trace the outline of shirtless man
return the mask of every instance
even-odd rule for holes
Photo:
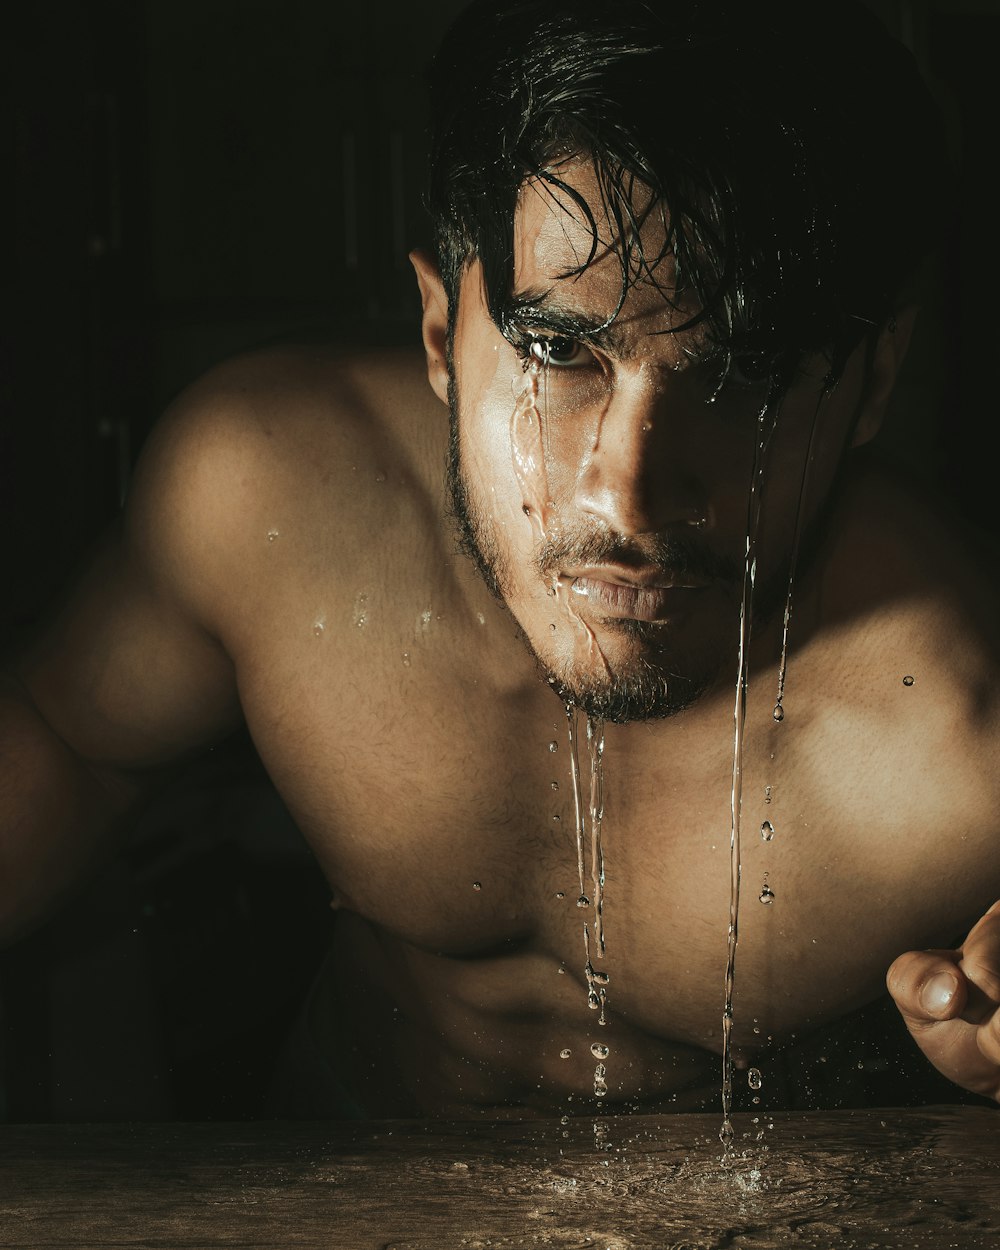
[[[413,254],[424,303],[424,352],[362,356],[291,347],[227,363],[176,402],[145,448],[122,524],[65,610],[20,664],[4,710],[3,920],[10,935],[29,927],[105,855],[126,815],[163,769],[243,724],[328,878],[338,915],[336,952],[312,998],[310,1028],[343,1096],[362,1115],[462,1115],[714,1106],[718,1096],[730,890],[734,715],[741,645],[749,676],[740,770],[743,889],[733,1035],[738,1062],[779,1087],[778,1058],[805,1040],[809,1083],[826,1064],[832,1094],[805,1088],[805,1100],[851,1101],[846,1082],[859,1065],[842,1023],[890,988],[918,1046],[947,1079],[981,1096],[1000,1093],[1000,888],[996,608],[977,562],[941,518],[865,450],[881,421],[914,322],[904,286],[927,241],[917,193],[930,122],[914,71],[880,34],[846,10],[821,40],[786,17],[706,14],[708,6],[553,0],[529,10],[497,1],[472,6],[438,56],[432,202],[439,255]],[[576,723],[585,810],[589,801],[588,721],[595,749],[604,720],[604,955],[588,843],[581,906],[568,723]],[[779,699],[785,589],[795,573],[786,679]],[[746,598],[748,517],[754,594]]]

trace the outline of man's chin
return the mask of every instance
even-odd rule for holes
[[[595,674],[573,666],[559,671],[547,671],[547,682],[564,703],[571,704],[591,717],[618,724],[645,721],[670,717],[692,706],[713,682],[709,676],[697,678],[676,673],[667,673],[648,665],[626,673]]]

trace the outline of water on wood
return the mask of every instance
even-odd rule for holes
[[[180,1247],[252,1246],[259,1250],[486,1250],[769,1250],[794,1246],[806,1250],[994,1250],[1000,1243],[1000,1135],[991,1109],[949,1108],[734,1117],[733,1149],[720,1160],[716,1115],[567,1118],[562,1121],[446,1124],[422,1122],[81,1125],[6,1125],[0,1148],[5,1185],[0,1197],[0,1245],[86,1250],[109,1246]]]

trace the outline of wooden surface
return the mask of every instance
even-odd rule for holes
[[[745,1247],[1000,1247],[1000,1114],[985,1108],[932,1108],[912,1111],[854,1112],[738,1117],[735,1158],[722,1167],[717,1116],[640,1117],[460,1125],[387,1121],[365,1124],[189,1124],[0,1126],[0,1247],[30,1247],[287,1248],[338,1250],[472,1250],[489,1247],[549,1247],[555,1250],[699,1250]]]

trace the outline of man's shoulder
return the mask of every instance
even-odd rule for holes
[[[908,760],[907,777],[951,775],[954,785],[938,789],[938,796],[961,793],[1000,800],[995,762],[1000,741],[1000,602],[990,546],[923,488],[877,468],[864,471],[848,488],[840,538],[828,566],[823,593],[829,638],[820,645],[838,679],[827,686],[827,698],[842,704],[853,724],[874,726],[886,751],[892,743]]]
[[[279,548],[295,561],[300,549],[323,548],[333,529],[339,537],[335,549],[346,550],[372,528],[365,499],[377,482],[392,480],[399,491],[426,494],[440,476],[447,422],[436,413],[440,406],[427,385],[419,353],[408,351],[357,351],[298,345],[277,347],[225,361],[184,391],[158,422],[140,458],[126,514],[132,540],[167,579],[215,603],[254,574],[266,553]]]
[[[316,449],[316,439],[351,450],[370,444],[383,446],[387,437],[397,443],[406,430],[405,413],[432,410],[437,403],[428,387],[420,353],[409,349],[375,350],[289,344],[235,357],[215,367],[181,393],[161,420],[159,429],[183,448],[194,441],[201,453],[208,449],[231,457],[266,451],[269,464],[277,451],[294,461],[298,456],[308,459]]]

